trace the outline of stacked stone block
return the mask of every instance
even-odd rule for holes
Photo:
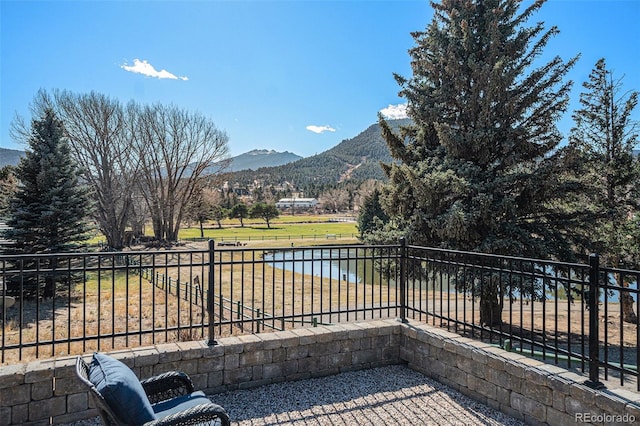
[[[190,375],[196,388],[211,393],[334,374],[346,371],[399,364],[400,328],[395,320],[329,326],[218,339],[217,345],[210,346],[201,341],[171,343],[142,348],[112,351],[108,354],[126,363],[141,379],[172,370],[183,371]],[[75,357],[61,358],[0,367],[0,425],[66,423],[97,415],[88,394],[75,375]],[[86,360],[90,362],[91,354],[86,354]]]
[[[515,353],[506,351],[493,345],[463,337],[445,330],[417,324],[412,326],[404,327],[401,340],[401,359],[408,362],[408,366],[475,399],[531,425],[565,425],[578,423],[604,425],[620,420],[619,424],[638,424],[640,420],[640,394],[623,389],[596,390],[584,384],[587,378],[583,375]]]

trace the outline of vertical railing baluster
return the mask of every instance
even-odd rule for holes
[[[255,303],[255,293],[256,289],[255,288],[256,282],[255,278],[256,274],[255,272],[256,270],[255,266],[256,260],[255,256],[257,251],[251,250],[252,265],[251,268],[251,308],[250,312],[251,316],[251,328],[253,333],[255,329],[255,324],[253,320]],[[262,266],[264,271],[264,259],[262,259]],[[262,276],[264,276],[264,272],[263,274]]]
[[[214,267],[215,245],[215,240],[209,240],[208,243],[209,256],[208,269],[208,282],[207,307],[209,319],[208,330],[208,345],[212,346],[217,344],[214,338]]]
[[[407,322],[406,315],[406,286],[407,284],[405,266],[406,268],[406,240],[404,237],[400,239],[400,277],[399,281],[400,297],[400,320],[403,324]]]
[[[599,287],[598,289],[600,271],[599,264],[599,258],[598,254],[591,254],[589,258],[590,275],[589,276],[589,298],[588,302],[589,306],[589,379],[586,384],[594,389],[602,386],[599,380],[599,334],[598,311],[598,299]]]
[[[129,256],[125,255],[126,262],[125,263],[126,267],[125,272],[125,304],[124,302],[125,310],[125,319],[124,323],[125,331],[125,343],[128,348],[129,344],[129,309],[130,292],[129,271]],[[141,309],[139,309],[138,315],[141,316]],[[115,281],[114,284],[115,287]]]
[[[168,275],[168,266],[169,260],[167,251],[164,254],[164,272],[162,275],[163,287],[165,291],[163,295],[164,301],[164,343],[169,342],[169,306],[170,302],[169,295],[171,294],[171,290],[170,283],[167,279]]]
[[[151,324],[152,332],[152,343],[155,344],[156,340],[156,289],[157,291],[156,285],[157,281],[156,270],[156,254],[152,252],[151,257],[151,269],[150,273],[151,279],[151,287],[152,291],[151,296],[152,310],[151,314],[152,318],[152,326]]]
[[[55,256],[51,256],[49,260],[49,265],[52,289],[52,293],[51,308],[53,313],[57,312],[56,311],[55,300],[56,302],[57,273],[56,268],[57,264],[57,260]],[[51,329],[51,340],[52,344],[51,353],[51,357],[55,356],[56,330],[56,315],[52,315],[51,322],[52,320]]]
[[[110,280],[111,284],[111,327],[110,331],[111,335],[111,349],[115,349],[115,335],[116,331],[115,327],[116,321],[116,263],[118,258],[115,254],[111,256]]]

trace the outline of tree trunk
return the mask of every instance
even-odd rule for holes
[[[159,218],[153,218],[152,221],[153,231],[154,235],[157,240],[162,240],[164,236],[163,235],[163,229],[162,224]]]
[[[107,243],[110,249],[118,251],[122,250],[124,247],[124,236],[120,234],[108,233],[105,232]]]
[[[480,325],[492,327],[501,325],[502,322],[501,318],[502,314],[502,304],[499,298],[498,288],[494,280],[489,280],[492,282],[483,282],[480,292]]]
[[[636,324],[638,319],[636,314],[633,308],[634,301],[632,296],[627,292],[621,292],[620,300],[622,312],[622,319],[624,322]]]
[[[629,323],[637,324],[637,316],[633,308],[634,300],[629,290],[625,291],[621,289],[620,294],[620,300],[622,315],[622,321]],[[628,289],[630,283],[625,282],[624,278],[621,274],[617,276],[617,282],[619,286],[625,289]],[[619,263],[616,258],[616,267],[619,267]]]

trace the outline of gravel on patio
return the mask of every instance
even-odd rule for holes
[[[249,389],[232,391],[209,396],[213,401],[226,409],[234,426],[287,425],[306,426],[335,425],[400,425],[404,426],[425,425],[499,425],[520,426],[524,423],[473,399],[401,364],[342,373],[337,375],[266,385]],[[71,423],[75,426],[91,426],[100,424],[99,417]]]
[[[213,401],[225,407],[234,425],[244,426],[273,425],[467,425],[523,425],[523,423],[462,394],[405,366],[394,365],[377,368],[342,373],[337,375],[269,385],[245,390],[238,390],[211,396]]]

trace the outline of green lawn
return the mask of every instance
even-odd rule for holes
[[[204,229],[204,238],[227,240],[231,239],[244,240],[250,240],[295,239],[326,239],[327,235],[339,238],[351,238],[357,236],[356,222],[322,222],[300,223],[303,221],[286,223],[280,222],[274,222],[269,229],[264,222],[260,223],[253,222],[241,227],[237,224],[231,225],[225,225],[220,229],[211,225]],[[181,239],[201,238],[201,235],[199,227],[182,228],[179,235]]]
[[[329,241],[334,239],[356,241],[358,233],[356,222],[337,222],[336,216],[324,215],[286,215],[272,220],[270,229],[263,220],[253,219],[245,219],[242,228],[238,219],[227,219],[222,222],[222,228],[218,228],[217,223],[210,222],[204,225],[204,239],[225,240],[235,240],[244,242],[253,241],[308,240]],[[201,238],[200,228],[196,223],[189,227],[183,226],[180,231],[179,238],[185,240]],[[97,245],[106,241],[102,234],[98,234],[88,242],[92,245]],[[151,226],[147,226],[147,232],[151,230]]]

